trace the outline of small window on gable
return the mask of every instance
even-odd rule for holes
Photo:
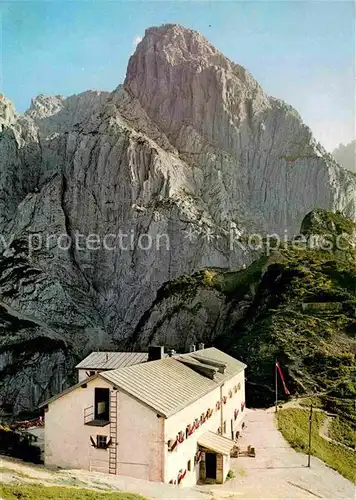
[[[226,421],[224,421],[223,428],[223,432],[225,435],[226,431]]]
[[[187,470],[190,471],[191,471],[191,460],[189,460],[187,464]]]
[[[92,370],[91,371],[90,369],[89,374],[90,377],[95,375],[96,372]]]

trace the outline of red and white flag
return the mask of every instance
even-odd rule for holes
[[[283,386],[285,394],[288,395],[290,395],[290,393],[287,387],[285,382],[283,373],[281,369],[280,364],[277,360],[276,362],[276,366],[278,370]]]

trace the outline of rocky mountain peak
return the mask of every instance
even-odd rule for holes
[[[167,24],[157,27],[151,27],[146,29],[144,38],[137,47],[135,53],[130,60],[133,60],[137,57],[141,57],[148,53],[154,54],[158,56],[164,55],[165,60],[168,65],[176,66],[182,64],[188,64],[198,71],[202,71],[205,68],[214,66],[218,69],[230,72],[234,72],[239,78],[247,83],[247,76],[251,77],[251,83],[257,85],[257,83],[248,73],[243,67],[231,61],[207,40],[203,35],[198,32],[178,24]],[[128,76],[131,74],[130,61],[128,69]]]
[[[59,112],[63,108],[63,104],[65,100],[65,97],[61,95],[54,96],[50,95],[39,94],[39,95],[31,100],[30,108],[26,111],[26,115],[32,118],[42,118],[53,115]]]
[[[186,147],[187,138],[196,135],[196,143],[193,148],[194,152],[202,148],[201,142],[208,142],[215,147],[236,150],[236,130],[244,120],[251,120],[255,113],[268,107],[270,102],[260,86],[244,68],[232,62],[208,42],[203,36],[196,32],[178,25],[165,25],[160,27],[146,30],[145,36],[130,59],[125,80],[125,88],[137,99],[148,114],[162,129],[178,147]],[[232,131],[226,134],[226,127]]]
[[[146,29],[144,38],[135,52],[145,52],[149,50],[161,51],[165,52],[171,64],[177,64],[189,61],[189,62],[196,61],[201,65],[208,61],[212,62],[215,58],[216,62],[226,66],[227,59],[202,35],[198,32],[184,27],[178,24],[166,24],[159,27],[153,27]]]
[[[3,126],[12,124],[14,122],[16,113],[15,110],[13,103],[2,94],[0,94],[0,129]]]

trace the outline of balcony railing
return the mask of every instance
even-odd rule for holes
[[[95,418],[94,406],[92,405],[84,409],[84,424],[87,425],[94,426],[103,427],[109,424],[110,422],[108,418],[106,419]]]
[[[92,405],[84,409],[84,424],[86,424],[93,420],[94,418],[94,406]]]

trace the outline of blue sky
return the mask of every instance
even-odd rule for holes
[[[134,51],[134,39],[143,36],[145,27],[175,22],[199,31],[231,59],[246,67],[269,94],[284,99],[296,108],[324,146],[330,150],[342,142],[349,142],[354,136],[355,104],[355,7],[352,1],[334,0],[225,1],[139,1],[78,0],[22,1],[15,0],[1,3],[1,91],[14,102],[20,112],[29,107],[31,98],[41,93],[68,95],[90,89],[111,90],[123,81],[129,56]]]

